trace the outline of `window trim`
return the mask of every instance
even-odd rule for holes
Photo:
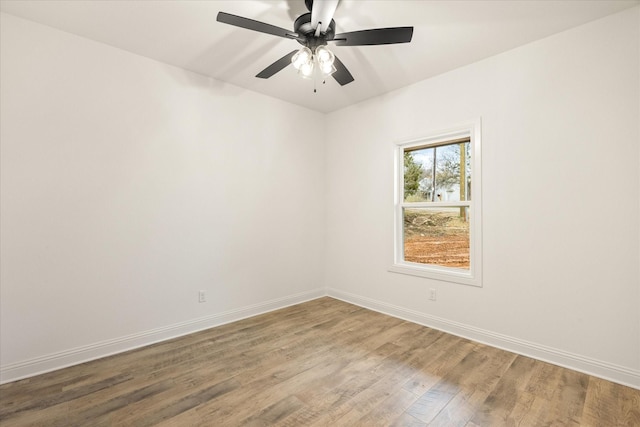
[[[481,136],[481,119],[479,118],[447,129],[431,132],[424,137],[395,143],[394,152],[394,230],[393,263],[389,268],[390,272],[405,274],[478,287],[482,287],[482,222],[481,213],[482,209]],[[466,137],[470,137],[472,200],[460,202],[411,202],[409,207],[434,207],[469,206],[470,226],[470,264],[469,269],[463,269],[426,264],[422,264],[404,261],[403,208],[407,207],[404,197],[404,153],[406,149],[415,149],[441,145]]]

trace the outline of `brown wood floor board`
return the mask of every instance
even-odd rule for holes
[[[389,418],[389,409],[383,404],[398,398],[398,403],[402,405],[402,413],[418,398],[414,394],[402,389],[402,379],[411,373],[412,369],[397,362],[397,360],[392,360],[389,364],[388,372],[372,385],[361,391],[350,399],[344,401],[343,404],[346,413],[338,418],[335,424],[340,425],[362,425],[371,416]],[[315,425],[328,425],[324,423],[319,423]]]
[[[453,367],[441,378],[437,384],[430,389],[422,396],[418,400],[408,411],[413,416],[423,422],[430,423],[454,398],[459,393],[471,392],[475,389],[478,378],[490,363],[490,355],[483,351],[479,344],[475,344],[473,348],[458,364]]]
[[[369,353],[366,357],[351,361],[341,373],[316,382],[310,387],[306,387],[295,394],[308,404],[306,408],[288,419],[282,425],[290,426],[303,425],[333,425],[335,421],[350,410],[359,400],[373,405],[373,400],[365,396],[367,390],[371,390],[384,372],[394,370],[396,363],[392,358],[393,354],[401,351],[401,347],[388,343]]]
[[[584,421],[584,425],[596,426],[602,424],[602,420],[608,420],[612,426],[640,426],[640,393],[629,392],[629,388],[624,386],[607,381],[599,378],[589,377],[589,383],[587,391],[587,395],[581,419]]]
[[[426,427],[427,424],[417,419],[406,412],[402,413],[389,427]]]
[[[375,411],[370,411],[364,415],[356,422],[348,425],[368,427],[384,427],[389,426],[394,423],[417,398],[414,394],[403,389],[399,388],[376,406]]]
[[[341,375],[340,382],[331,388],[325,389],[319,394],[307,398],[309,402],[309,410],[302,414],[303,419],[290,425],[299,425],[304,420],[304,425],[348,425],[357,421],[370,410],[401,386],[401,379],[410,373],[411,368],[398,362],[398,358],[402,356],[402,348],[385,346],[385,351],[392,351],[386,354],[379,352],[372,353],[372,357],[351,364]]]
[[[330,363],[325,353],[310,354],[302,360],[300,358],[290,360],[283,364],[279,364],[268,369],[262,369],[261,374],[253,373],[249,380],[239,375],[233,378],[239,379],[243,387],[228,395],[204,405],[197,410],[201,416],[207,419],[212,418],[223,424],[230,417],[243,419],[249,417],[254,413],[262,410],[272,404],[274,399],[285,399],[293,390],[318,376],[330,375],[341,366],[334,365],[345,363],[339,360]],[[246,402],[241,408],[235,408],[235,404],[240,401]]]
[[[186,411],[208,402],[230,392],[241,385],[233,379],[230,379],[203,389],[200,389],[186,396],[181,397],[179,400],[174,400],[167,404],[157,406],[152,410],[142,414],[137,413],[135,417],[126,419],[127,422],[131,421],[133,425],[141,427],[146,426],[156,425],[163,421],[174,417]]]
[[[410,381],[414,376],[418,375],[421,369],[430,364],[431,360],[421,359],[422,364],[418,363],[422,354],[410,351],[417,347],[416,343],[411,343],[411,349],[401,348],[395,351],[382,361],[378,369],[372,370],[368,374],[364,372],[362,376],[368,379],[376,379],[376,381],[368,384],[364,387],[354,387],[353,381],[346,383],[340,395],[340,399],[336,401],[332,407],[325,408],[314,405],[314,410],[318,412],[313,422],[305,425],[350,425],[356,423],[369,412],[375,409],[388,395],[396,393],[405,394],[399,391],[406,381]],[[439,337],[452,337],[438,332]],[[412,402],[419,397],[414,395]],[[376,378],[374,374],[381,375]],[[380,368],[386,366],[385,370]],[[434,343],[440,340],[436,339]]]
[[[535,360],[527,357],[520,356],[515,358],[513,362],[505,372],[496,386],[490,394],[479,407],[472,420],[473,425],[488,426],[497,425],[501,426],[516,425],[510,416],[524,390],[524,386],[529,380]]]
[[[294,396],[287,396],[287,397],[273,404],[254,415],[242,421],[241,425],[250,427],[255,426],[272,426],[277,424],[291,414],[294,413],[306,405]]]
[[[403,388],[419,396],[423,395],[437,383],[440,381],[444,374],[448,372],[456,365],[474,348],[475,344],[470,341],[451,335],[446,334],[432,345],[428,354],[430,358],[430,363],[425,366],[422,370],[418,371],[410,378],[406,382],[403,386]]]
[[[459,380],[460,390],[437,415],[428,425],[433,426],[440,426],[444,427],[465,426],[473,416],[499,382],[501,377],[517,356],[500,350],[485,346],[480,346],[475,350],[487,357],[486,361]]]
[[[302,351],[298,357],[290,360],[286,363],[273,367],[271,372],[262,370],[260,375],[250,382],[246,383],[247,387],[238,394],[233,394],[213,404],[212,408],[217,412],[206,413],[207,417],[213,416],[221,422],[225,422],[229,416],[238,417],[246,416],[267,406],[269,401],[275,398],[285,398],[288,394],[293,394],[314,386],[325,378],[337,375],[353,360],[360,360],[367,354],[360,348],[356,354],[350,346],[335,344],[323,344],[324,350],[317,352]],[[234,400],[238,398],[250,402],[242,408],[232,414],[224,414],[219,411],[229,407],[227,400]],[[349,341],[351,339],[349,331],[343,331],[342,334],[333,335],[337,342],[341,341],[341,335],[349,335]]]
[[[42,393],[33,395],[31,400],[23,402],[19,405],[0,405],[0,419],[14,415],[20,412],[28,412],[40,408],[54,406],[71,401],[78,398],[116,385],[131,379],[131,375],[125,375],[121,374],[80,388],[76,388],[68,392],[62,392],[62,390],[57,390],[53,392]]]
[[[579,426],[584,406],[589,379],[588,375],[578,372],[565,369],[561,369],[561,378],[558,389],[550,406],[547,411],[547,419],[550,424],[561,425],[570,425]]]
[[[290,426],[465,426],[469,427],[518,426],[640,426],[640,391],[553,365],[491,347],[336,300],[325,297],[131,351],[0,386],[0,423],[1,427],[26,426]]]
[[[540,361],[536,361],[533,368],[533,372],[527,385],[511,415],[517,425],[551,425],[548,421],[549,417],[549,411],[554,405],[554,400],[561,386],[562,374],[563,368]]]

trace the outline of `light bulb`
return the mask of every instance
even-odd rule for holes
[[[324,77],[327,77],[336,71],[336,69],[331,62],[321,62],[320,61],[319,66],[321,72]]]
[[[312,53],[310,49],[306,47],[302,47],[292,58],[292,63],[294,67],[298,70],[300,70],[302,66],[306,63],[310,62],[312,57]]]
[[[324,45],[316,48],[315,54],[317,59],[320,64],[327,63],[330,65],[332,65],[334,61],[335,57],[333,53],[325,46]]]
[[[299,73],[304,77],[306,78],[310,78],[313,74],[314,66],[313,62],[310,60],[301,65],[299,69]]]

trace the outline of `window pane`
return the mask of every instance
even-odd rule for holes
[[[439,202],[471,200],[470,194],[471,182],[470,142],[461,142],[439,146],[404,151],[404,202]]]
[[[404,261],[448,267],[469,269],[470,265],[469,260],[469,210],[467,206],[451,208],[427,208],[403,209],[404,231]]]

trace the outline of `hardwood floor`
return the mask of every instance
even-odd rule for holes
[[[0,386],[0,426],[272,426],[533,426],[566,425],[603,426],[640,426],[640,391],[464,339],[326,297],[255,317],[118,355]]]

